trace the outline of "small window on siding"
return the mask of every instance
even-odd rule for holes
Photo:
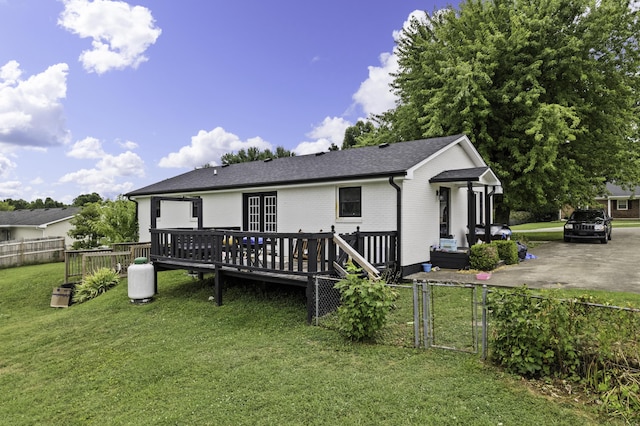
[[[624,199],[626,200],[617,200],[617,210],[628,210],[628,200]]]
[[[339,189],[339,217],[361,217],[361,187],[344,187]]]
[[[199,203],[196,201],[192,201],[192,206],[191,210],[192,210],[191,214],[192,218],[198,218],[199,216]]]

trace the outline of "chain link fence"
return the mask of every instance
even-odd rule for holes
[[[471,283],[432,281],[414,281],[409,284],[386,284],[394,288],[397,297],[394,306],[387,318],[387,323],[376,338],[379,343],[409,347],[436,348],[481,354],[483,359],[489,356],[489,336],[492,325],[492,314],[488,310],[488,299],[492,291],[488,286]],[[640,310],[582,302],[590,325],[599,329],[610,328],[614,330],[609,335],[625,336],[624,341],[637,340],[636,332],[640,336]],[[315,280],[313,291],[314,305],[311,324],[337,329],[336,309],[340,306],[340,292],[334,287],[340,278],[318,276]],[[619,327],[622,316],[633,318],[625,320],[626,328],[633,328],[632,332],[625,330],[615,331],[615,327]],[[603,344],[600,342],[593,342],[594,348]],[[565,303],[577,303],[574,299]],[[638,355],[631,357],[637,360]]]
[[[478,352],[479,333],[482,329],[481,302],[477,301],[479,293],[474,285],[464,284],[424,282],[415,281],[410,284],[386,284],[394,289],[396,299],[393,307],[387,318],[386,324],[377,337],[378,342],[409,347],[434,347],[471,352]],[[314,305],[311,323],[331,328],[337,328],[336,311],[340,304],[340,293],[334,286],[341,279],[332,277],[316,277],[313,292]]]

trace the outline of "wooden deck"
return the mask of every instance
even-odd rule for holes
[[[335,264],[343,268],[349,256],[334,241],[334,232],[304,233],[263,233],[221,230],[152,229],[150,258],[156,271],[171,269],[183,269],[202,273],[215,272],[215,296],[217,305],[222,303],[221,283],[226,275],[254,281],[280,283],[306,287],[308,299],[314,277],[318,275],[336,275]],[[396,232],[357,232],[340,236],[369,263],[380,269],[396,268]]]

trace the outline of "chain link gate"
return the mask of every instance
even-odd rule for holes
[[[486,306],[487,288],[484,284],[479,292],[479,286],[474,284],[454,282],[424,281],[417,283],[414,279],[414,283],[422,288],[422,340],[424,348],[437,348],[472,353],[479,353],[479,349],[482,348],[482,357],[486,358],[487,336],[487,315]]]
[[[394,334],[394,341],[418,348],[436,348],[473,353],[478,353],[481,346],[483,359],[486,355],[487,329],[486,304],[487,287],[483,285],[480,293],[477,285],[453,282],[421,281],[414,280],[411,284],[386,284],[395,288],[399,296],[395,309],[390,314],[386,329],[386,335]],[[314,281],[312,322],[316,325],[326,321],[340,304],[340,292],[333,287],[341,279],[332,277],[317,276]]]

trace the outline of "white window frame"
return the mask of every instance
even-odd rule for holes
[[[618,199],[620,200],[616,200],[616,209],[619,211],[628,210],[629,208],[629,200],[627,199]]]

